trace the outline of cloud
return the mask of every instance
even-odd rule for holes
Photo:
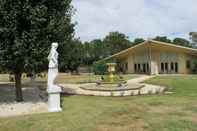
[[[175,37],[182,37],[189,38],[188,33],[191,31],[197,31],[197,7],[196,9],[197,1],[195,0],[131,0],[73,0],[73,7],[77,10],[75,16],[74,14],[73,21],[79,22],[76,28],[76,37],[80,37],[84,41],[89,41],[96,38],[103,38],[108,32],[115,31],[119,31],[126,34],[131,40],[137,37],[141,37],[146,38],[153,37],[159,35],[164,35],[172,38]]]

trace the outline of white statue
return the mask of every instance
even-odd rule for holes
[[[60,96],[61,88],[58,86],[54,84],[54,81],[58,74],[58,52],[56,51],[58,47],[58,43],[52,43],[52,45],[50,53],[48,57],[49,62],[48,75],[47,89],[48,95],[48,110],[51,112],[57,112],[62,110],[60,106]]]
[[[61,88],[59,87],[54,84],[54,81],[58,74],[58,52],[56,51],[58,47],[58,43],[52,43],[52,45],[50,53],[48,57],[49,62],[48,71],[48,91],[54,90],[58,90]]]

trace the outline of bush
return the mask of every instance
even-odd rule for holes
[[[97,75],[104,75],[107,71],[107,67],[106,62],[97,62],[93,64],[93,72]]]
[[[197,60],[194,60],[193,63],[193,67],[192,72],[195,74],[197,74]]]

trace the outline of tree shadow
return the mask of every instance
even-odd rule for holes
[[[28,102],[32,103],[45,102],[47,101],[47,94],[45,89],[40,89],[38,85],[36,84],[33,86],[30,85],[32,84],[25,83],[22,87],[24,101],[22,102]],[[5,104],[14,103],[16,102],[15,93],[15,87],[13,83],[6,83],[4,84],[0,84],[0,104]]]

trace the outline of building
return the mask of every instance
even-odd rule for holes
[[[127,49],[120,52],[109,57],[103,60],[107,60],[112,59],[116,61],[118,66],[117,65],[118,70],[124,72],[124,73],[151,74],[151,75],[158,74],[188,74],[192,73],[194,66],[194,61],[197,60],[197,49],[190,48],[172,44],[153,40],[148,40],[144,42]]]

